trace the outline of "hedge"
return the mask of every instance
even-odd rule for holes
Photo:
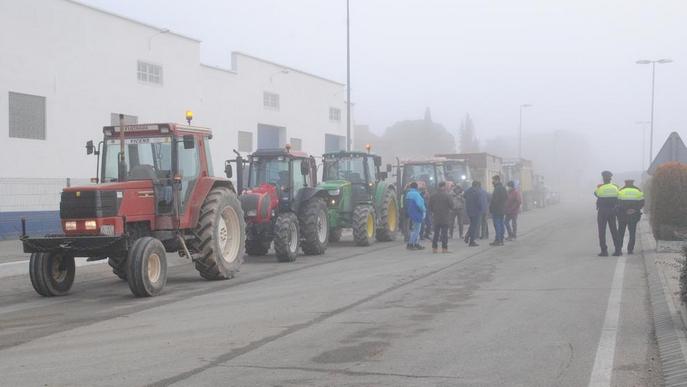
[[[652,229],[655,239],[660,240],[683,240],[687,239],[687,164],[675,162],[671,162],[660,165],[657,169],[652,179],[651,185],[650,206],[651,221]]]

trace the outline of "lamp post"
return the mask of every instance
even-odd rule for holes
[[[649,121],[636,121],[636,125],[641,125],[642,131],[642,155],[641,157],[642,161],[641,163],[642,167],[642,171],[645,171],[645,167],[646,141],[646,125],[652,123]]]
[[[656,63],[663,64],[671,63],[673,60],[665,58],[664,59],[652,60],[639,60],[635,63],[643,65],[647,64],[651,64],[652,68],[651,100],[651,107],[650,130],[649,160],[649,165],[653,160],[653,149],[654,127],[654,106],[655,84],[655,67]]]
[[[530,104],[523,104],[521,105],[520,105],[519,126],[519,149],[518,156],[521,160],[522,158],[522,141],[523,129],[522,124],[523,108],[526,108],[534,106]]]
[[[347,99],[346,103],[347,117],[347,121],[346,150],[351,152],[351,112],[350,77],[350,0],[347,0],[346,3],[347,8],[346,17],[346,48],[347,70],[347,81],[346,85],[347,89]]]

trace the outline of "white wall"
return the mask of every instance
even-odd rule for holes
[[[232,54],[232,70],[223,70],[201,65],[199,61],[199,41],[139,23],[66,0],[34,0],[29,1],[0,1],[0,170],[0,177],[52,178],[61,177],[90,178],[95,173],[95,158],[86,155],[84,145],[87,140],[102,138],[102,126],[109,125],[111,112],[137,115],[140,122],[182,122],[185,111],[191,109],[195,114],[194,124],[212,128],[214,132],[213,153],[216,174],[221,174],[223,161],[233,155],[231,150],[237,147],[237,130],[254,132],[253,145],[257,144],[257,123],[286,127],[286,138],[297,137],[303,140],[303,150],[319,155],[324,152],[324,133],[346,135],[344,94],[343,85],[292,69],[282,74],[283,66],[241,54]],[[9,138],[8,95],[9,91],[47,97],[47,140]],[[163,65],[164,79],[162,87],[142,83],[137,80],[137,60]],[[263,108],[263,90],[280,94],[280,111],[270,111]],[[341,108],[341,119],[338,123],[329,120],[329,106]]]

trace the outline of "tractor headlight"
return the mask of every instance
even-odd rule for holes
[[[65,222],[64,225],[65,231],[75,231],[77,228],[77,223],[74,221],[67,221],[69,222]]]
[[[251,209],[253,210],[249,210],[246,212],[246,216],[250,217],[254,217],[257,216],[257,210],[255,209]]]
[[[96,230],[97,226],[97,224],[95,220],[88,220],[84,222],[84,228],[87,230]]]
[[[338,196],[340,193],[340,189],[331,189],[333,190],[328,190],[328,194],[331,196]]]
[[[466,178],[466,175],[461,175],[461,180],[466,180],[467,176]]]

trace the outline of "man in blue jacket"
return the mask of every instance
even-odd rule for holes
[[[416,182],[412,182],[405,196],[405,205],[406,213],[411,223],[410,232],[407,249],[412,250],[421,250],[425,248],[419,244],[420,231],[423,221],[426,215],[426,208],[424,199],[418,190],[418,185]]]
[[[484,192],[481,188],[481,183],[477,181],[473,181],[472,186],[464,192],[465,206],[466,213],[470,220],[469,228],[465,237],[465,242],[469,244],[470,247],[475,247],[479,245],[474,240],[478,238],[480,229],[480,224],[483,214],[487,210],[483,200]]]

